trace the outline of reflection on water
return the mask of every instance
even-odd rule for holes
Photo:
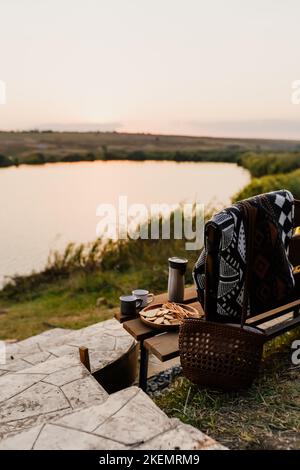
[[[249,173],[235,164],[219,163],[135,162],[117,162],[92,162],[61,164],[50,164],[42,166],[22,166],[18,168],[0,169],[0,194],[1,198],[0,217],[1,224],[0,241],[0,284],[4,275],[21,274],[40,269],[44,266],[50,250],[57,249],[62,250],[69,241],[79,242],[92,241],[96,236],[96,227],[98,220],[96,216],[96,208],[101,203],[118,204],[118,195],[127,195],[129,204],[138,203],[146,204],[161,203],[198,202],[215,206],[229,204],[231,196],[249,182]]]

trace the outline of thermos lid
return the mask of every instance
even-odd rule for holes
[[[168,258],[169,266],[174,269],[180,270],[183,275],[185,272],[188,261],[186,258],[173,257],[169,257],[171,258]]]

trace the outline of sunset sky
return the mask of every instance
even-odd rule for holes
[[[6,83],[7,103],[0,106],[0,129],[51,128],[55,129],[108,130],[224,136],[287,138],[300,138],[300,105],[291,104],[292,82],[300,78],[300,0],[41,0],[0,0],[0,79]]]

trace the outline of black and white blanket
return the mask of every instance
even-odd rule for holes
[[[288,245],[293,233],[294,205],[294,198],[288,190],[280,190],[251,198],[246,200],[257,208],[257,212],[254,247],[255,251],[252,276],[251,291],[249,298],[248,315],[255,314],[277,305],[279,301],[284,301],[293,288],[294,280],[291,266],[288,260]],[[238,321],[241,317],[244,296],[247,252],[247,224],[240,206],[242,202],[226,209],[215,215],[208,223],[216,225],[220,231],[221,235],[218,258],[219,275],[217,285],[217,316],[224,321],[225,317],[233,321]],[[204,304],[206,250],[204,248],[195,266],[193,274],[200,302]]]

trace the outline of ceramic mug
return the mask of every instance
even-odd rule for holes
[[[123,295],[119,298],[121,302],[121,314],[124,315],[136,315],[137,313],[137,309],[142,307],[142,299],[137,298],[135,295]]]
[[[143,309],[145,307],[153,301],[154,295],[153,293],[149,293],[149,291],[147,290],[141,289],[137,289],[132,291],[132,294],[137,297],[137,298],[142,300],[142,304],[141,305]]]

